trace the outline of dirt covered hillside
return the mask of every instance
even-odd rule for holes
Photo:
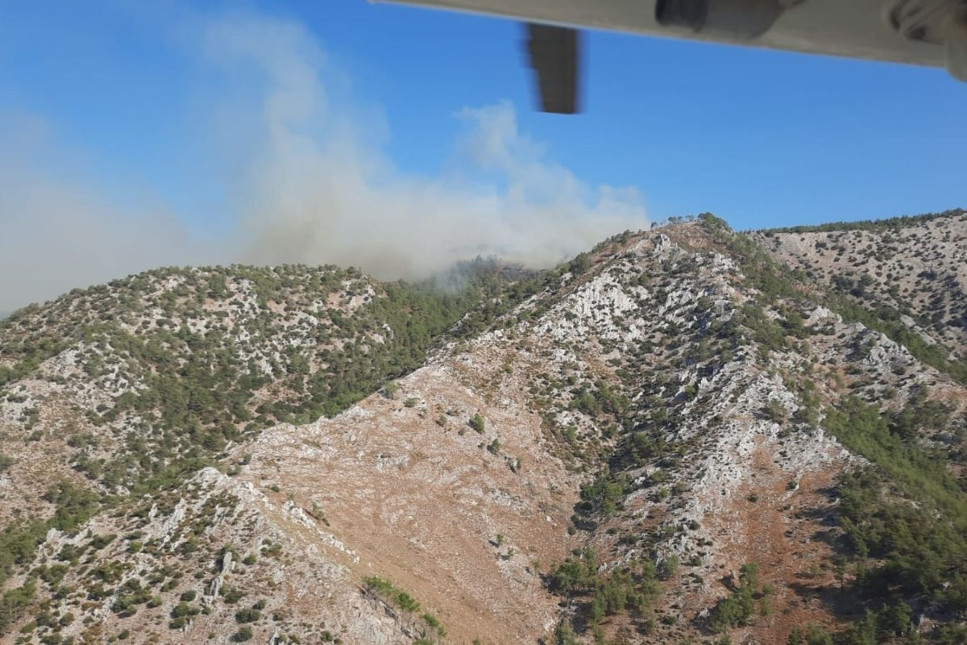
[[[956,240],[967,233],[963,212],[896,224],[888,256],[901,264],[863,264],[866,250],[842,251],[858,276],[828,267],[811,233],[736,234],[712,215],[612,238],[554,270],[535,273],[478,261],[448,286],[378,283],[353,270],[324,267],[169,269],[143,274],[17,312],[0,326],[0,642],[514,643],[823,642],[967,642],[966,390],[957,297],[941,284],[962,279]],[[923,283],[895,278],[918,261],[941,277]],[[950,239],[937,255],[924,236]],[[948,304],[939,317],[929,310],[941,298]]]

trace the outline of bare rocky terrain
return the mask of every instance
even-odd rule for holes
[[[855,231],[734,233],[713,215],[612,238],[552,271],[530,273],[487,262],[465,268],[465,291],[375,282],[356,271],[325,267],[169,269],[144,274],[22,310],[0,326],[0,581],[0,642],[515,643],[749,642],[760,643],[967,642],[966,388],[963,362],[963,253],[967,216],[956,212]]]

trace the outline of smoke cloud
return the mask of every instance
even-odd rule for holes
[[[610,234],[648,225],[642,198],[637,189],[586,185],[569,170],[547,159],[542,147],[519,130],[514,107],[508,102],[459,110],[453,116],[462,127],[454,146],[452,169],[432,178],[408,173],[385,154],[382,144],[389,129],[378,108],[355,105],[347,90],[344,76],[328,64],[320,43],[298,22],[257,15],[235,15],[202,20],[190,31],[198,65],[210,71],[222,91],[207,117],[213,135],[204,144],[213,147],[224,168],[210,179],[222,182],[232,208],[230,225],[216,242],[193,239],[183,221],[160,201],[117,203],[86,182],[73,164],[51,163],[60,155],[40,121],[11,131],[31,132],[0,153],[0,214],[5,232],[0,239],[0,312],[65,291],[160,265],[238,262],[273,264],[289,262],[355,265],[379,278],[421,278],[477,255],[499,257],[537,267],[550,265],[582,251]]]

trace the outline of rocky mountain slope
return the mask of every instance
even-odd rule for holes
[[[939,342],[953,349],[962,360],[967,355],[967,211],[961,209],[932,215],[891,219],[868,222],[773,230],[754,234],[753,238],[780,261],[801,270],[824,286],[852,296],[887,319],[899,322],[931,344]]]
[[[868,279],[860,292],[823,283],[839,275],[805,252],[793,257],[793,233],[735,234],[718,218],[707,215],[642,233],[621,234],[553,271],[533,274],[480,262],[459,281],[465,289],[377,283],[352,270],[301,267],[162,270],[23,310],[0,324],[0,560],[5,595],[0,600],[0,642],[335,642],[352,643],[790,642],[963,641],[967,596],[967,429],[956,298],[936,320],[921,309],[939,295],[880,302]],[[899,225],[928,228],[954,240],[967,233],[962,212]],[[886,230],[906,266],[922,256],[924,236]],[[954,249],[931,259],[937,275],[960,275]]]

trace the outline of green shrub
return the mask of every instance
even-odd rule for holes
[[[364,579],[364,583],[369,590],[394,605],[405,611],[413,613],[420,611],[420,604],[406,592],[397,588],[390,582],[377,576],[372,576]]]
[[[596,629],[604,617],[630,612],[636,618],[644,618],[648,613],[654,598],[660,594],[660,585],[654,568],[650,561],[644,560],[634,561],[606,574],[598,574],[597,559],[592,549],[586,548],[577,552],[552,569],[548,577],[548,587],[552,593],[568,596],[572,602],[577,600],[582,611],[588,616],[589,624]]]
[[[177,618],[196,615],[199,613],[198,609],[187,604],[187,602],[182,601],[172,608],[170,615],[173,618]]]
[[[7,628],[12,624],[17,621],[24,610],[33,600],[36,589],[36,585],[33,579],[28,579],[22,586],[6,591],[0,598],[0,633],[6,633]]]
[[[222,587],[220,593],[227,604],[234,604],[244,597],[245,593],[238,589]]]
[[[236,622],[241,623],[250,623],[259,620],[261,616],[261,612],[256,609],[252,608],[250,609],[243,609],[236,612],[235,617]]]
[[[470,419],[468,423],[471,428],[477,432],[482,434],[485,430],[485,420],[479,413],[475,413]]]
[[[660,580],[668,580],[673,577],[677,573],[680,563],[678,555],[672,554],[667,557],[660,560],[657,567],[657,574]]]
[[[713,610],[711,616],[711,623],[713,628],[718,631],[723,631],[731,627],[744,626],[752,624],[756,606],[756,600],[764,600],[767,595],[764,590],[759,588],[758,579],[758,566],[748,562],[740,567],[739,585],[731,595],[719,601]]]

